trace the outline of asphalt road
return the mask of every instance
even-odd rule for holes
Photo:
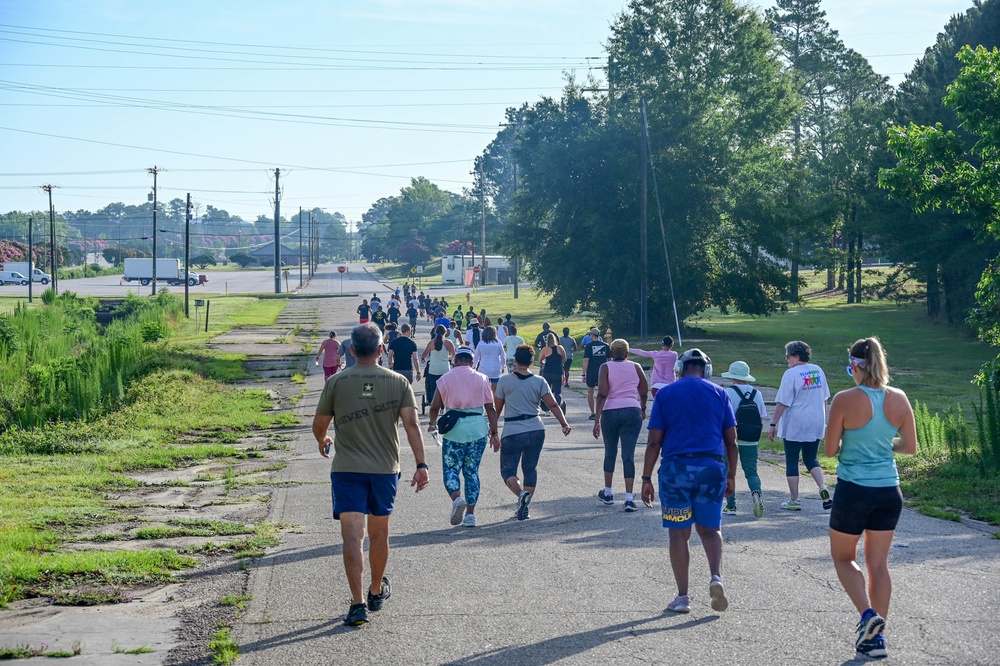
[[[384,297],[390,283],[371,276],[378,266],[367,264],[345,264],[350,269],[342,275],[337,270],[337,264],[326,264],[319,266],[317,272],[305,291],[314,294],[360,294],[364,297],[377,290]],[[254,270],[236,271],[207,271],[208,284],[190,287],[191,294],[274,294],[274,276],[272,271]],[[129,291],[141,295],[150,295],[152,286],[141,286],[138,281],[124,282],[120,276],[102,276],[58,281],[59,293],[69,290],[81,296],[125,296]],[[299,293],[299,267],[289,268],[289,280],[281,279],[281,292]],[[434,294],[463,294],[468,290],[463,287],[441,287],[437,279],[426,280],[428,290],[432,288]],[[28,297],[28,286],[4,285],[0,287],[0,295]],[[183,291],[183,286],[171,286],[159,280],[158,289],[165,288],[173,292]],[[47,287],[35,282],[33,295],[38,298]],[[509,285],[482,288],[486,290],[510,289]],[[303,275],[308,282],[308,270]]]
[[[783,469],[772,463],[760,464],[767,514],[758,521],[751,516],[745,479],[737,476],[739,515],[725,517],[724,575],[731,608],[720,615],[709,609],[709,573],[696,536],[692,538],[692,614],[672,615],[664,609],[676,593],[667,555],[667,537],[656,508],[625,514],[620,470],[615,480],[616,506],[599,504],[603,447],[594,438],[578,376],[566,396],[573,433],[564,439],[551,416],[530,521],[514,520],[515,499],[500,480],[497,455],[487,450],[480,470],[483,482],[476,529],[449,526],[450,503],[440,478],[440,450],[426,437],[432,485],[417,495],[407,485],[415,461],[404,443],[402,457],[403,477],[391,528],[393,598],[360,629],[341,625],[350,599],[342,567],[339,526],[331,517],[328,462],[319,457],[314,440],[306,432],[293,444],[295,456],[279,477],[300,482],[276,489],[269,519],[300,525],[275,551],[249,565],[251,601],[235,629],[242,664],[578,664],[659,663],[720,664],[843,664],[854,659],[853,629],[858,617],[837,579],[828,553],[827,520],[812,482],[802,479],[804,509],[799,513],[782,512],[777,506],[787,493]],[[890,558],[895,590],[887,631],[891,662],[898,664],[1000,664],[1000,542],[985,529],[938,520],[905,510]],[[323,305],[323,327],[348,328],[355,320],[353,302],[332,299]],[[322,386],[322,374],[309,376],[300,412],[308,423]],[[357,273],[354,285],[361,294],[375,290],[378,283]],[[329,293],[321,278],[305,291]]]

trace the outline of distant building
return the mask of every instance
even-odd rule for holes
[[[449,285],[469,284],[466,279],[466,271],[471,271],[474,266],[481,266],[484,258],[480,255],[447,255],[441,258],[442,278],[442,284]],[[495,255],[486,255],[486,284],[513,284],[513,272],[509,258]]]
[[[264,266],[274,266],[274,243],[268,243],[267,245],[247,251],[249,254],[257,259],[259,265]],[[293,250],[284,245],[280,245],[280,260],[282,265],[289,266],[297,266],[300,262],[300,256],[297,249]]]

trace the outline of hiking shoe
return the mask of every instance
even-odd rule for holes
[[[381,610],[383,602],[390,598],[391,594],[391,585],[388,577],[383,576],[379,595],[374,595],[369,591],[367,597],[367,609],[374,612]]]
[[[630,500],[626,500],[624,503],[624,512],[635,512],[638,510],[636,504]]]
[[[614,504],[614,499],[613,494],[608,494],[602,489],[597,495],[599,500],[604,504],[609,506]]]
[[[867,641],[856,647],[856,651],[858,655],[874,659],[881,659],[887,657],[887,649],[884,635],[879,634],[873,640]]]
[[[595,414],[592,413],[588,418],[590,420],[595,420]]]
[[[723,508],[722,513],[725,514],[730,514],[734,515],[738,512],[735,505],[731,506],[728,505]]]
[[[754,491],[756,492],[752,492],[753,510],[753,514],[755,518],[759,518],[763,517],[764,513],[764,505],[762,501],[761,493],[758,491]]]
[[[780,508],[791,511],[801,511],[801,507],[799,501],[796,499],[791,499],[781,503]]]
[[[349,609],[348,613],[345,618],[344,624],[348,626],[360,626],[368,622],[368,617],[366,604],[361,603],[359,604],[352,604]]]
[[[829,510],[832,508],[833,502],[829,491],[825,486],[819,490],[819,495],[822,501],[822,506],[824,510]]]
[[[476,516],[470,513],[465,515],[464,519],[462,521],[462,527],[476,527]]]
[[[453,503],[450,519],[450,524],[456,526],[461,523],[467,507],[467,504],[464,498],[460,497],[454,500]]]
[[[721,612],[727,610],[729,603],[725,595],[722,576],[717,575],[713,575],[711,579],[709,591],[711,599],[711,606],[714,611]]]
[[[529,518],[529,505],[532,498],[532,494],[526,491],[522,491],[519,497],[516,515],[517,520],[522,521]]]
[[[673,601],[668,604],[667,609],[668,611],[676,613],[690,613],[690,599],[688,595],[678,595]]]
[[[856,639],[856,647],[860,651],[863,644],[871,642],[884,631],[885,625],[885,620],[876,612],[872,609],[868,609],[863,614],[856,627],[857,636]]]

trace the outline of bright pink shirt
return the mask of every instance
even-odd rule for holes
[[[441,392],[443,404],[447,409],[469,409],[482,408],[487,404],[493,404],[493,394],[488,377],[468,366],[456,366],[437,380],[437,390]]]
[[[675,374],[674,369],[678,356],[676,352],[667,350],[645,351],[640,349],[630,348],[629,353],[639,356],[654,359],[654,365],[649,383],[654,386],[658,384],[669,384],[675,382]]]

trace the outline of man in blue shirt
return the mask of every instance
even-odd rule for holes
[[[690,613],[690,598],[688,594],[689,541],[692,523],[696,527],[706,553],[711,572],[710,593],[712,609],[720,613],[728,608],[721,572],[723,543],[721,532],[723,500],[734,493],[737,455],[735,416],[725,390],[707,380],[711,375],[711,359],[696,347],[679,356],[680,379],[659,390],[654,401],[648,426],[649,433],[642,479],[642,501],[651,508],[654,494],[652,474],[657,458],[661,458],[659,473],[659,492],[664,527],[669,530],[669,555],[679,595],[666,608],[672,612]]]

